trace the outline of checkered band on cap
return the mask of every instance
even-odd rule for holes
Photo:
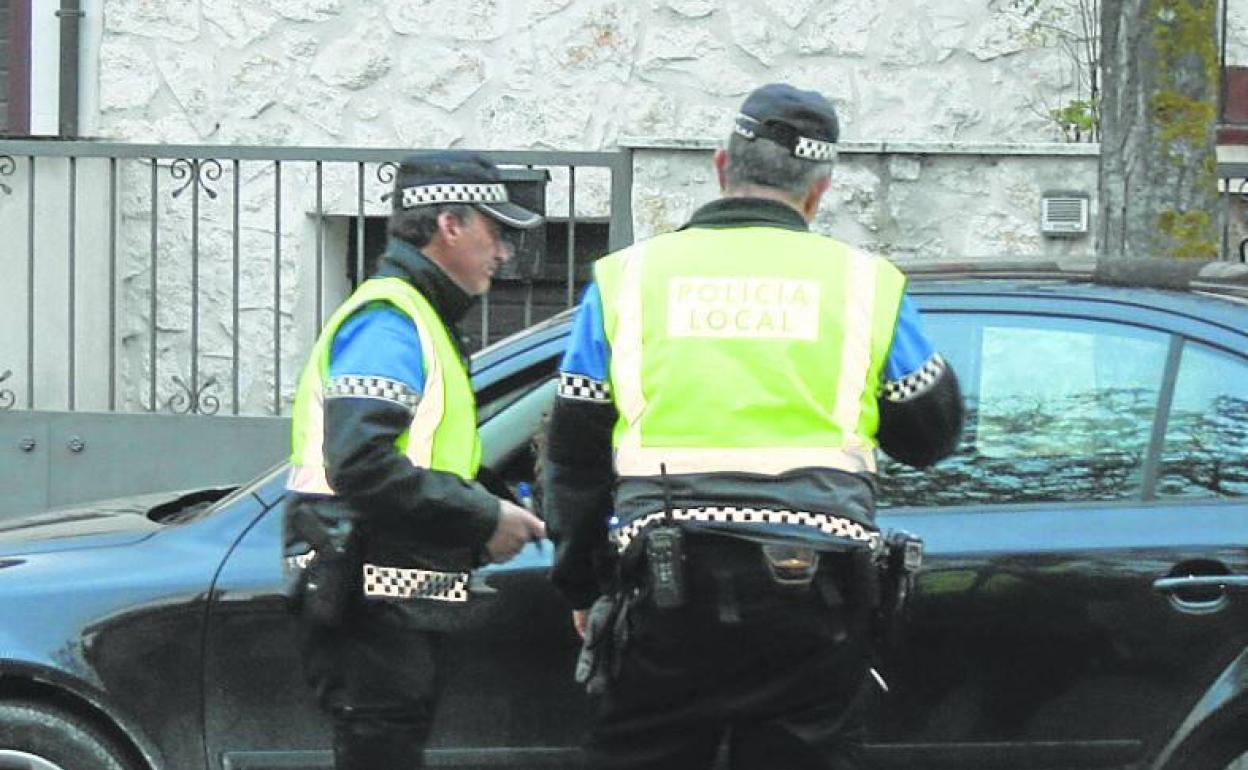
[[[939,354],[932,354],[918,370],[896,381],[886,382],[883,389],[886,400],[896,403],[912,400],[926,392],[940,379],[946,367],[945,363]]]
[[[796,143],[791,149],[792,155],[797,158],[819,162],[830,162],[836,159],[835,143],[798,136]],[[788,145],[791,140],[788,136],[778,137],[764,124],[751,116],[739,113],[734,123],[734,132],[751,141],[763,136],[782,145]]]
[[[347,375],[331,378],[328,383],[325,393],[326,399],[335,398],[370,398],[393,402],[413,411],[416,409],[422,396],[403,382],[382,377]]]
[[[792,152],[795,157],[818,162],[827,162],[834,161],[836,157],[836,149],[833,143],[802,137],[800,137]]]
[[[757,138],[757,132],[751,127],[758,124],[757,120],[749,116],[739,112],[734,122],[734,132],[751,141]]]
[[[831,514],[784,510],[724,507],[707,507],[670,510],[671,521],[728,524],[777,524],[809,526],[825,534],[864,543],[873,550],[878,549],[881,539],[878,532],[848,518]],[[611,536],[619,550],[623,551],[647,527],[666,520],[669,513],[657,510],[611,532]]]
[[[369,564],[363,564],[364,596],[376,598],[423,599],[451,602],[468,602],[470,573],[464,572],[451,573],[410,568],[388,567]]]
[[[445,183],[402,188],[402,205],[404,209],[425,205],[460,203],[506,203],[509,199],[505,185],[500,183]]]
[[[610,400],[610,387],[609,383],[593,379],[580,375],[561,373],[558,392],[559,396],[570,399],[597,402],[606,402]]]

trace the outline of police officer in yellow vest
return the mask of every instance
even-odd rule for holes
[[[580,673],[602,694],[586,748],[594,768],[708,768],[726,738],[734,769],[852,768],[860,755],[863,711],[884,684],[872,666],[868,625],[876,600],[873,565],[881,545],[873,505],[877,445],[899,460],[921,467],[951,453],[960,431],[963,405],[954,372],[933,348],[905,292],[906,278],[890,263],[807,229],[829,185],[839,127],[832,103],[817,93],[770,83],[745,99],[727,146],[713,158],[723,197],[697,210],[685,227],[601,258],[576,315],[551,421],[544,472],[545,510],[558,546],[553,579],[574,608],[573,621],[586,640]]]
[[[412,154],[397,169],[386,248],[377,271],[329,318],[300,379],[293,413],[293,449],[286,520],[287,562],[299,569],[292,578],[292,598],[307,623],[304,669],[321,704],[333,720],[335,764],[338,770],[405,770],[420,767],[436,701],[438,633],[472,605],[471,569],[486,561],[507,562],[529,541],[544,536],[544,524],[526,510],[492,494],[475,480],[481,455],[474,400],[456,325],[512,252],[502,228],[532,228],[542,217],[511,202],[496,166],[477,154],[438,151]]]

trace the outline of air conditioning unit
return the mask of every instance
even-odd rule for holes
[[[1085,193],[1052,192],[1043,194],[1041,204],[1041,231],[1043,235],[1055,237],[1084,235],[1088,232],[1090,216],[1090,197]]]

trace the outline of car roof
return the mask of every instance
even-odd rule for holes
[[[1135,305],[1201,319],[1242,332],[1248,332],[1248,265],[1177,260],[1141,259],[1066,263],[1038,261],[947,263],[896,263],[909,277],[908,293],[916,297],[939,295],[1022,296],[1108,302],[1127,305]]]
[[[981,279],[948,279],[913,281],[908,285],[908,293],[919,298],[936,295],[1038,297],[1097,301],[1139,306],[1197,318],[1242,331],[1248,331],[1248,299],[1213,292],[1183,291],[1146,287],[1108,286],[1077,279],[1016,279],[994,278],[989,280]]]

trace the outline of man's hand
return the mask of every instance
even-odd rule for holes
[[[500,515],[498,524],[493,534],[486,544],[486,549],[493,563],[503,563],[515,557],[528,541],[539,541],[546,536],[545,524],[530,512],[519,506],[506,500],[500,500]]]
[[[589,614],[589,609],[578,609],[573,611],[572,616],[573,624],[580,638],[584,639],[586,631]]]

